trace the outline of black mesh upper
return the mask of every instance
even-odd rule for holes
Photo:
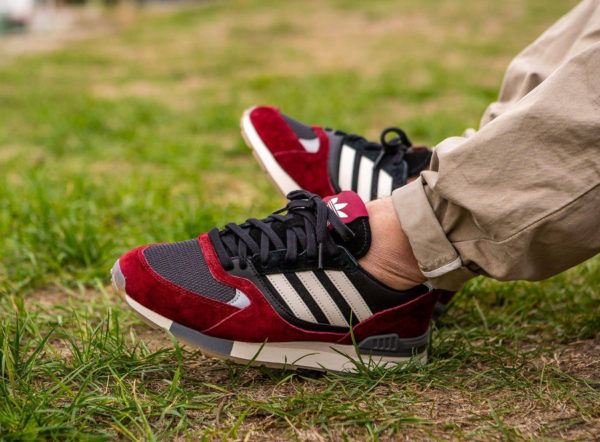
[[[235,288],[221,283],[214,279],[206,263],[197,239],[187,241],[151,246],[144,250],[144,255],[147,261],[154,271],[167,280],[192,292],[223,302],[230,302],[235,297]]]

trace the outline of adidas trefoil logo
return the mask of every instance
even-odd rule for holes
[[[338,203],[338,197],[336,197],[331,199],[327,202],[327,206],[335,212],[337,216],[341,219],[346,218],[348,218],[348,215],[342,211],[348,204],[349,203]]]

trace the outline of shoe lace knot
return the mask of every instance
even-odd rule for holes
[[[380,167],[381,162],[386,155],[394,155],[394,164],[399,164],[403,160],[407,150],[412,146],[412,144],[405,132],[401,129],[397,127],[388,127],[381,132],[379,149],[382,150],[374,163],[374,167],[376,168]],[[390,138],[390,134],[396,135]]]

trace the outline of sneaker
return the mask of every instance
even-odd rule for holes
[[[381,133],[381,143],[371,142],[360,136],[317,126],[309,126],[284,114],[274,107],[258,106],[245,111],[241,120],[242,135],[260,163],[272,179],[275,185],[283,195],[299,188],[324,197],[348,190],[356,192],[365,202],[391,195],[393,190],[406,184],[409,177],[416,176],[429,165],[431,151],[423,146],[414,147],[404,132],[397,128],[388,128]]]
[[[367,211],[361,199],[354,192],[344,192],[324,200],[304,190],[290,193],[287,206],[262,220],[250,219],[239,225],[230,223],[222,230],[215,229],[189,241],[145,246],[130,251],[116,262],[111,272],[114,288],[123,293],[129,306],[147,322],[171,332],[175,337],[198,346],[205,354],[237,362],[274,367],[303,368],[337,371],[355,371],[362,360],[366,367],[402,364],[412,360],[422,363],[426,361],[430,321],[439,293],[426,283],[404,291],[394,290],[379,282],[359,265],[358,261],[370,248],[371,236]]]
[[[371,142],[360,136],[317,126],[309,126],[282,113],[278,108],[269,106],[256,106],[245,111],[241,120],[241,132],[246,142],[263,168],[268,174],[277,188],[283,195],[298,189],[306,190],[323,198],[347,190],[356,191],[364,202],[391,195],[393,190],[406,184],[408,178],[417,175],[429,165],[432,153],[426,146],[413,146],[404,131],[395,127],[382,131],[380,143]],[[435,320],[445,312],[455,292],[444,292],[434,314]]]

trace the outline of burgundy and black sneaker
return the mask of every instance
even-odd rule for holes
[[[365,202],[391,195],[393,190],[406,184],[408,178],[417,175],[428,166],[431,158],[431,151],[423,146],[413,146],[404,132],[397,128],[388,128],[382,132],[381,143],[371,142],[360,136],[317,126],[309,126],[284,114],[274,107],[258,106],[245,111],[241,120],[242,134],[248,145],[282,194],[299,189],[305,190],[323,197],[347,190],[355,191]]]
[[[381,143],[371,142],[360,136],[317,126],[309,126],[282,113],[278,108],[269,106],[256,106],[245,111],[241,120],[242,135],[258,160],[282,194],[298,189],[306,190],[323,198],[347,190],[355,191],[365,202],[391,195],[393,190],[406,184],[409,177],[416,176],[429,165],[432,153],[426,146],[413,146],[404,132],[396,127],[382,131]],[[445,291],[434,311],[436,319],[444,312],[454,293]]]
[[[426,283],[405,291],[393,290],[372,277],[357,262],[370,248],[371,236],[367,211],[361,199],[354,192],[344,192],[324,200],[303,190],[290,193],[287,206],[262,220],[250,219],[241,225],[229,224],[222,230],[215,229],[192,240],[176,243],[145,246],[130,251],[116,262],[111,272],[115,288],[124,293],[129,306],[150,323],[170,331],[175,336],[198,346],[206,354],[239,362],[278,367],[322,369],[336,371],[355,370],[354,362],[360,358],[369,366],[393,365],[412,360],[425,363],[430,321],[439,293]]]

